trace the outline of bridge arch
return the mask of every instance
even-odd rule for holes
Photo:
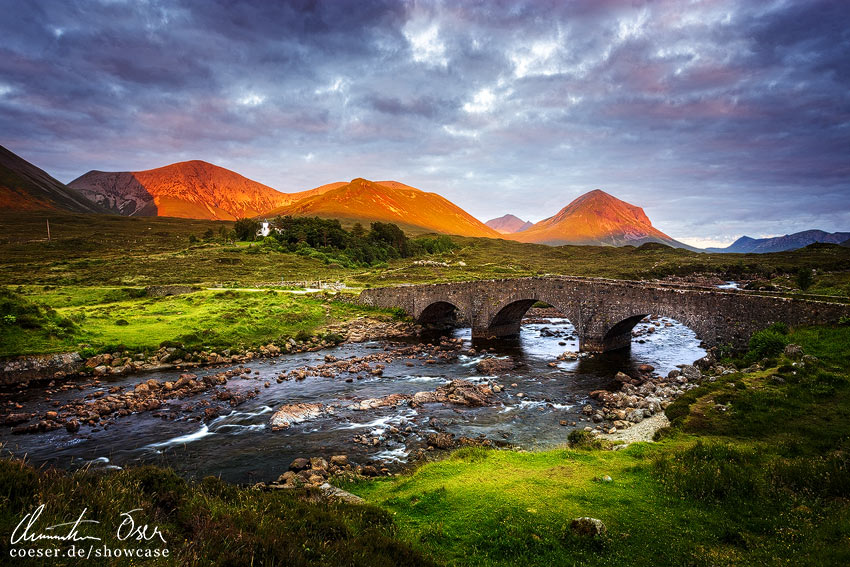
[[[536,302],[544,302],[561,312],[566,318],[575,323],[570,311],[562,308],[559,301],[551,300],[540,294],[534,294],[530,296],[518,299],[512,298],[497,304],[491,312],[494,313],[486,323],[486,332],[487,336],[508,337],[519,335],[523,317]]]
[[[599,348],[602,352],[629,347],[631,345],[632,333],[633,328],[646,317],[650,315],[649,313],[630,316],[616,323],[607,330],[603,336]]]
[[[436,300],[425,306],[420,312],[416,318],[418,323],[426,327],[441,328],[447,328],[457,326],[459,322],[464,319],[463,314],[460,308],[452,302],[443,300]]]
[[[591,350],[602,352],[630,347],[632,340],[632,332],[635,326],[647,317],[660,317],[674,321],[686,327],[695,333],[697,338],[706,343],[711,343],[717,330],[704,318],[696,317],[687,310],[665,308],[659,305],[643,305],[636,308],[632,315],[628,315],[609,325],[603,325],[602,332],[598,334],[592,334],[586,337],[582,350]]]

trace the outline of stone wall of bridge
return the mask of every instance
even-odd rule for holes
[[[358,300],[364,304],[387,308],[399,307],[422,323],[444,323],[453,316],[459,324],[470,325],[475,337],[498,337],[518,335],[523,315],[537,301],[546,302],[561,311],[575,326],[582,351],[604,351],[629,346],[633,326],[648,314],[672,318],[688,326],[709,346],[724,344],[744,346],[752,333],[774,322],[783,322],[792,326],[833,323],[843,316],[850,316],[850,305],[807,300],[781,298],[744,292],[670,286],[641,282],[569,277],[547,277],[495,280],[423,285],[410,285],[364,290]]]

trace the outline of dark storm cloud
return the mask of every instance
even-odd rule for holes
[[[842,1],[737,2],[717,0],[689,3],[674,1],[384,2],[78,1],[0,1],[0,142],[66,181],[90,169],[142,170],[185,159],[206,159],[288,192],[358,176],[396,179],[446,196],[482,219],[510,212],[534,220],[549,216],[587,189],[600,188],[644,207],[657,226],[674,236],[696,242],[807,229],[850,230],[850,65],[850,12]]]

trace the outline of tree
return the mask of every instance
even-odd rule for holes
[[[353,237],[360,239],[365,237],[366,233],[365,229],[361,223],[357,222],[352,228],[351,233]]]
[[[796,278],[796,282],[800,289],[804,291],[810,288],[813,283],[813,274],[811,269],[804,268],[800,268],[797,272]]]
[[[397,225],[390,223],[372,222],[368,239],[376,243],[382,243],[387,244],[396,250],[399,256],[404,257],[409,257],[408,238],[404,233]]]
[[[237,220],[234,226],[234,230],[239,241],[252,241],[256,239],[257,232],[261,229],[261,224],[258,220],[251,218],[243,218]]]

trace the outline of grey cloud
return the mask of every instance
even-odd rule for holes
[[[844,2],[800,0],[769,4],[728,0],[687,5],[677,1],[480,2],[310,1],[297,2],[153,1],[145,2],[0,1],[3,12],[17,14],[0,22],[0,142],[66,181],[90,169],[146,169],[185,159],[207,159],[288,192],[359,176],[393,178],[443,194],[483,220],[509,212],[539,221],[587,190],[599,187],[645,208],[655,224],[675,237],[704,239],[789,232],[806,228],[850,230],[850,170],[845,153],[850,144],[849,15]]]

